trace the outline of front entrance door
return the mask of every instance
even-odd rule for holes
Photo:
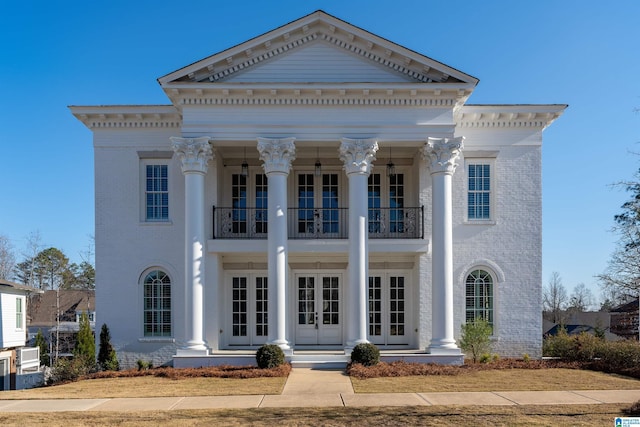
[[[340,274],[298,274],[296,278],[296,306],[297,310],[296,323],[296,345],[342,345],[342,326]]]

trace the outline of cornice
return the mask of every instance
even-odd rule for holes
[[[552,105],[474,105],[464,106],[456,111],[454,118],[456,125],[462,128],[537,128],[544,129],[559,117],[568,105],[554,104]]]
[[[314,83],[293,85],[289,84],[248,84],[218,85],[174,83],[164,88],[167,95],[176,106],[195,105],[257,105],[266,106],[289,105],[357,106],[362,105],[370,106],[425,107],[454,107],[462,105],[474,88],[467,84],[435,84],[431,85],[413,84],[400,85],[346,84],[331,85]]]
[[[172,106],[70,106],[72,114],[88,128],[93,130],[98,129],[137,129],[160,128],[180,128],[182,124],[182,118],[180,113]]]

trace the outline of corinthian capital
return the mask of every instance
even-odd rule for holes
[[[213,153],[211,145],[209,143],[211,137],[204,137],[192,138],[170,137],[172,147],[182,164],[181,168],[183,173],[197,172],[202,173],[207,173],[207,162],[213,158]]]
[[[267,175],[272,172],[278,172],[288,174],[291,168],[291,164],[295,158],[295,151],[294,138],[277,139],[265,138],[258,138],[258,143],[257,148],[260,154],[260,158],[263,162],[263,167]]]
[[[355,173],[369,175],[371,171],[373,161],[376,160],[376,153],[378,149],[377,141],[373,139],[353,139],[343,138],[339,150],[340,159],[344,162],[344,169],[347,175]]]
[[[456,160],[457,160],[463,147],[464,137],[450,138],[433,138],[429,137],[422,150],[423,158],[429,161],[431,173],[446,173],[453,174],[457,166]]]

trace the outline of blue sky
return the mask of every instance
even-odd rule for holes
[[[178,3],[171,1],[27,1],[6,3],[2,6],[3,24],[0,28],[0,158],[2,162],[0,233],[10,238],[18,254],[24,250],[26,235],[39,230],[43,245],[60,247],[73,261],[80,261],[94,229],[92,133],[70,114],[67,105],[164,104],[169,103],[155,79],[181,67],[242,42],[319,9],[362,28],[481,79],[469,102],[495,104],[557,103],[570,105],[564,115],[545,131],[543,151],[543,279],[546,284],[552,271],[559,271],[568,290],[582,282],[599,294],[595,275],[603,271],[615,242],[612,219],[628,195],[610,185],[632,177],[639,164],[640,157],[630,153],[640,151],[640,114],[633,111],[640,107],[639,0],[620,0],[609,4],[591,0],[483,1],[461,1],[454,4],[432,0],[382,1],[255,1]]]

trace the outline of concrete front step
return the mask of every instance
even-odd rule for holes
[[[231,365],[236,366],[256,366],[255,351],[226,351],[204,356],[185,357],[181,356],[174,356],[174,366],[179,368],[209,366]],[[350,356],[345,354],[341,351],[295,351],[291,354],[286,356],[286,360],[295,368],[334,369],[344,369],[350,361]],[[381,351],[380,360],[385,362],[402,361],[417,363],[430,363],[450,365],[463,365],[463,355],[433,355],[418,351]]]

